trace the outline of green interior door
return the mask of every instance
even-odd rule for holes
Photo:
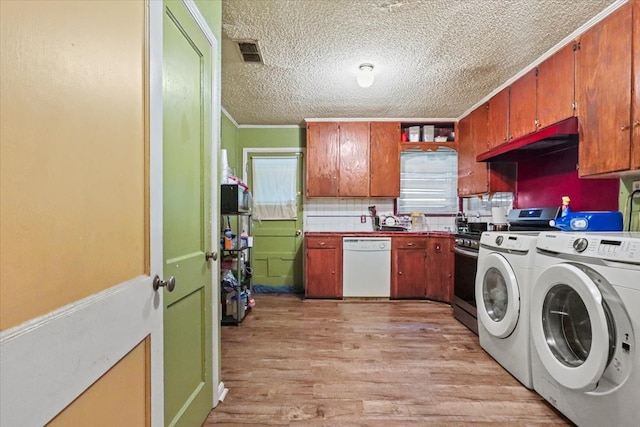
[[[267,285],[275,288],[280,287],[292,288],[299,292],[303,292],[302,245],[303,204],[302,195],[302,155],[297,155],[298,169],[296,181],[297,185],[297,220],[252,220],[252,233],[254,237],[254,246],[252,252],[252,267],[253,271],[252,282],[253,286]],[[250,160],[248,166],[248,181],[250,188],[255,188],[253,182],[252,157],[272,157],[297,156],[293,148],[291,153],[275,152],[258,152],[249,153]]]
[[[163,211],[164,279],[175,277],[175,288],[172,292],[164,291],[164,359],[165,425],[200,426],[211,409],[213,400],[212,373],[212,268],[205,259],[205,252],[211,248],[210,227],[211,119],[211,49],[208,41],[181,1],[164,1],[163,29]]]

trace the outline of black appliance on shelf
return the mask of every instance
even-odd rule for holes
[[[235,214],[248,213],[250,210],[250,199],[248,190],[238,184],[221,184],[221,192],[220,209],[222,214]]]
[[[455,262],[454,271],[454,292],[453,311],[454,317],[466,326],[477,335],[477,312],[476,307],[475,284],[481,235],[487,228],[488,223],[467,222],[465,227],[459,227],[455,238],[454,253]],[[509,231],[530,231],[559,230],[550,226],[548,221],[558,218],[561,212],[561,207],[547,207],[545,208],[533,208],[513,209],[507,214],[507,219]]]

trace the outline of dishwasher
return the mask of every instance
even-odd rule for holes
[[[386,237],[343,237],[343,297],[390,297],[391,260],[391,238]]]

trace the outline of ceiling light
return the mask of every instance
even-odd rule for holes
[[[374,80],[373,68],[373,64],[362,64],[359,68],[358,76],[357,77],[357,81],[358,85],[364,88],[368,87],[372,85]]]

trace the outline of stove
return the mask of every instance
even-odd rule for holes
[[[455,237],[454,254],[455,259],[454,270],[454,294],[453,309],[454,317],[466,326],[477,335],[477,316],[475,292],[475,279],[477,271],[478,257],[481,236],[483,231],[487,231],[487,223],[475,223],[469,222],[464,228],[460,227]],[[541,231],[558,229],[549,225],[550,220],[558,218],[561,211],[560,207],[513,209],[507,214],[508,227],[509,232],[524,232],[536,234]]]

